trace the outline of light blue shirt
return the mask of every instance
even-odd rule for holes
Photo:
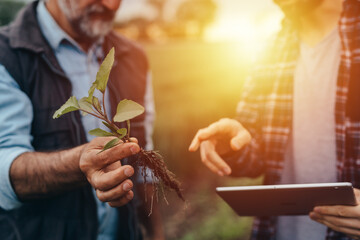
[[[30,99],[20,89],[17,83],[2,65],[0,65],[0,157],[0,207],[6,210],[10,210],[21,206],[21,202],[18,199],[11,185],[9,175],[10,166],[14,159],[23,153],[34,151],[31,143],[32,137],[30,133],[33,116],[33,111]],[[37,18],[42,32],[52,48],[59,63],[72,84],[73,95],[78,99],[88,95],[88,90],[95,79],[99,64],[97,59],[103,59],[103,54],[101,44],[94,44],[86,54],[77,43],[61,29],[46,8],[44,2],[40,1],[37,8]],[[108,204],[100,202],[96,197],[99,221],[98,240],[108,240],[115,239],[118,216],[115,208],[111,208]],[[154,118],[154,107],[151,83],[151,77],[148,78],[146,97],[145,95],[147,114],[145,120],[146,137],[148,142],[147,148],[152,148],[152,125]],[[102,127],[101,121],[91,116],[81,116],[82,123],[87,134],[87,140],[89,141],[95,137],[88,134],[88,131],[95,128]],[[110,107],[108,95],[105,95],[105,104],[107,108],[107,112],[110,112]],[[99,100],[101,100],[100,94],[97,92]]]

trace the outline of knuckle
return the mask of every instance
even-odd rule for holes
[[[121,198],[120,200],[109,202],[109,205],[112,207],[119,207],[124,205],[130,200],[128,200],[125,198]]]
[[[96,190],[96,194],[98,198],[101,202],[106,202],[107,200],[104,195],[103,193],[98,190]]]
[[[245,131],[245,139],[246,143],[249,143],[250,142],[252,138],[251,134],[247,131]]]
[[[85,162],[85,160],[81,158],[79,162],[79,167],[82,172],[86,172],[87,168],[88,170],[88,164],[86,160]]]
[[[206,151],[204,154],[205,158],[207,159],[211,159],[211,152],[210,151]]]
[[[95,175],[94,174],[91,178],[91,182],[92,186],[96,189],[98,189],[98,181],[99,181],[97,176]]]
[[[229,119],[227,118],[222,118],[217,122],[221,123],[225,123],[229,121]]]
[[[106,163],[108,158],[108,155],[106,151],[103,151],[105,152],[101,152],[99,155],[98,153],[98,161],[102,163]]]
[[[100,176],[96,175],[92,178],[92,184],[95,189],[104,190],[102,189],[106,188],[106,184],[104,182],[101,178]]]
[[[339,208],[337,210],[337,214],[342,217],[346,217],[346,214],[343,209]]]
[[[198,130],[196,136],[199,138],[202,136],[205,130],[203,127],[202,129]]]

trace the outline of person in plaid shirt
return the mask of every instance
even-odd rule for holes
[[[281,8],[285,14],[282,29],[271,43],[244,86],[241,100],[238,105],[236,119],[222,119],[198,131],[189,148],[190,152],[199,149],[203,163],[211,170],[221,176],[228,175],[254,177],[264,175],[264,184],[300,183],[345,181],[353,184],[356,198],[360,204],[360,109],[360,97],[360,0],[274,0]],[[331,240],[360,239],[360,205],[356,206],[327,206],[317,207],[307,216],[260,217],[255,219],[251,239],[326,239]]]

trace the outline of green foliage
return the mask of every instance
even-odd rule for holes
[[[110,133],[106,131],[99,128],[95,128],[97,129],[90,130],[89,133],[90,134],[94,136],[102,137],[113,136],[115,135],[112,133]]]
[[[114,61],[114,48],[112,48],[102,63],[97,73],[96,80],[94,83],[97,89],[103,93],[105,92],[108,80]]]
[[[58,118],[64,114],[70,112],[75,111],[80,109],[79,103],[78,102],[75,96],[71,96],[73,97],[70,97],[64,105],[63,105],[54,113],[53,118]]]
[[[8,24],[13,20],[18,12],[25,4],[23,1],[5,0],[0,0],[0,26]]]
[[[117,132],[120,136],[118,137],[120,138],[124,138],[122,137],[126,136],[127,132],[128,132],[126,128],[120,128],[122,129],[118,129]]]
[[[93,112],[93,110],[92,105],[88,102],[86,97],[82,98],[78,101],[78,103],[80,107],[80,109],[86,110],[81,112],[84,116],[88,114],[86,113],[88,112]],[[86,111],[87,111],[87,112],[84,112]]]
[[[121,140],[119,138],[115,138],[113,139],[107,143],[104,147],[99,153],[100,153],[115,146],[119,144]]]
[[[144,111],[144,107],[137,103],[133,101],[127,99],[123,99],[125,100],[120,101],[117,107],[117,112],[113,119],[116,122],[121,122],[129,120],[137,116],[142,114]]]
[[[102,110],[100,103],[98,99],[99,98],[93,97],[93,104],[95,108],[96,110],[97,108],[97,111],[101,112]]]
[[[108,132],[99,128],[89,131],[89,134],[96,136],[116,136],[117,138],[109,142],[104,146],[103,151],[117,145],[122,138],[125,142],[129,138],[130,124],[129,120],[143,113],[144,109],[141,105],[133,101],[126,99],[120,101],[117,107],[117,111],[114,117],[115,122],[120,122],[127,121],[128,129],[124,128],[119,129],[119,127],[115,125],[115,123],[109,120],[108,116],[102,110],[105,106],[102,108],[98,98],[93,96],[95,89],[99,90],[104,96],[108,80],[114,61],[115,52],[113,47],[104,60],[100,67],[95,80],[89,90],[89,96],[81,98],[78,102],[75,96],[70,97],[68,101],[55,112],[53,116],[54,119],[59,117],[66,113],[73,111],[80,110],[84,115],[88,113],[104,121],[101,122],[112,132]]]

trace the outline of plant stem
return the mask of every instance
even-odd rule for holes
[[[94,113],[88,111],[80,108],[79,110],[80,110],[94,116],[100,119],[105,120],[106,120],[101,114],[100,116]]]
[[[130,120],[127,120],[127,125],[128,129],[127,133],[127,137],[130,138]]]
[[[108,119],[106,110],[105,101],[105,90],[102,95],[103,95],[103,99],[102,104],[103,102],[104,116],[107,120]]]

